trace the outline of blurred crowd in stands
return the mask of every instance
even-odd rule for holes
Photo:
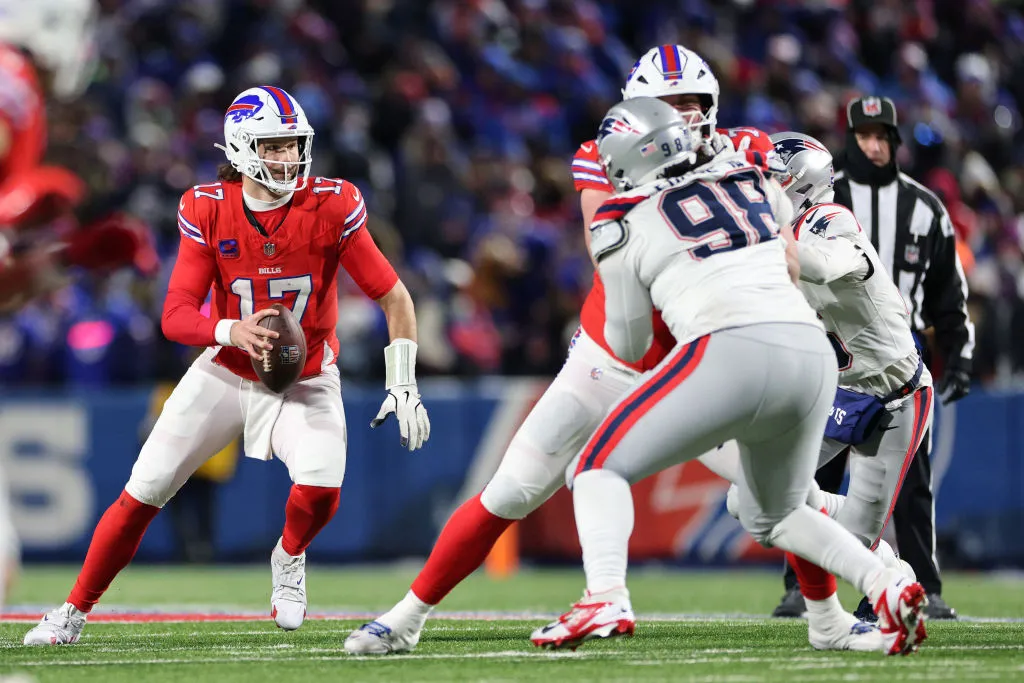
[[[370,208],[370,229],[415,296],[420,324],[419,365],[423,374],[553,374],[559,367],[592,277],[568,163],[580,142],[591,139],[637,57],[655,44],[679,42],[705,56],[723,88],[718,125],[804,131],[820,138],[836,153],[842,144],[846,102],[859,94],[885,94],[897,102],[904,144],[898,157],[903,169],[937,192],[947,204],[957,229],[978,339],[975,370],[979,382],[1004,385],[1024,380],[1024,298],[1024,77],[1024,15],[1010,3],[978,0],[611,0],[102,0],[99,70],[84,99],[51,111],[49,161],[70,166],[98,193],[149,223],[164,265],[156,279],[123,272],[102,281],[85,280],[0,323],[0,381],[11,383],[115,384],[178,377],[193,353],[161,338],[159,316],[178,241],[174,208],[183,189],[215,178],[224,109],[238,91],[256,84],[279,84],[299,99],[316,131],[313,175],[341,176],[360,185]],[[342,373],[350,379],[381,376],[387,334],[379,309],[343,277],[339,323]]]

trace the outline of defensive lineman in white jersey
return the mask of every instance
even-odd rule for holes
[[[744,526],[759,542],[794,552],[850,581],[870,596],[879,615],[888,653],[910,652],[924,635],[920,614],[924,599],[923,588],[884,564],[838,523],[805,505],[827,415],[837,384],[836,359],[814,314],[790,279],[796,255],[784,248],[772,211],[785,206],[761,173],[739,156],[722,156],[710,162],[699,153],[699,136],[672,108],[657,100],[639,98],[616,105],[606,116],[597,142],[610,179],[624,193],[608,200],[619,212],[599,211],[607,219],[591,227],[591,248],[606,287],[606,338],[619,356],[630,360],[644,353],[651,340],[651,308],[657,306],[679,344],[661,364],[641,377],[636,386],[612,410],[578,456],[572,492],[587,581],[586,595],[565,615],[534,633],[535,644],[578,647],[572,625],[602,612],[608,627],[590,638],[618,633],[611,614],[630,604],[625,583],[628,542],[633,523],[630,484],[650,474],[695,456],[733,437],[740,445],[742,471],[738,483],[739,517]]]

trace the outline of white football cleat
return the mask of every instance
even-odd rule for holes
[[[344,643],[345,652],[352,655],[383,655],[408,652],[414,649],[419,642],[421,629],[411,629],[393,628],[376,620],[363,625],[348,636]]]
[[[553,649],[570,648],[574,650],[588,640],[598,638],[609,638],[619,636],[633,636],[635,629],[635,616],[624,588],[605,592],[599,595],[609,599],[602,600],[596,595],[587,592],[581,601],[573,605],[570,611],[560,616],[556,621],[535,630],[531,636],[531,641],[535,646]]]
[[[811,646],[818,650],[844,650],[868,652],[881,651],[884,646],[882,634],[879,628],[873,624],[861,621],[849,613],[840,612],[833,617],[809,619],[809,628],[808,635]]]
[[[42,618],[41,622],[26,634],[23,641],[24,645],[66,645],[78,642],[88,614],[79,610],[74,605],[66,602],[62,606],[51,611]]]
[[[298,556],[291,556],[283,548],[280,539],[272,552],[271,561],[273,589],[271,600],[271,614],[277,626],[287,631],[296,630],[301,626],[306,615],[307,601],[305,579],[305,552]]]
[[[912,581],[899,570],[885,569],[873,583],[869,594],[875,612],[879,618],[879,625],[884,642],[883,650],[887,655],[909,654],[917,650],[921,642],[926,639],[925,619],[924,608],[928,605],[925,591],[921,584]]]

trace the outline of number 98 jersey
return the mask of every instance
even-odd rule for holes
[[[597,211],[591,229],[591,246],[604,278],[608,270],[601,261],[613,255],[621,263],[613,271],[629,273],[649,292],[651,300],[680,344],[717,330],[760,323],[800,322],[823,327],[788,274],[784,246],[778,238],[778,221],[787,222],[793,210],[779,187],[740,154],[720,156],[705,166],[683,176],[656,181],[608,199]],[[605,278],[605,286],[609,291],[613,284]]]
[[[302,377],[316,375],[335,360],[339,351],[336,330],[338,313],[337,278],[339,267],[344,267],[368,297],[376,300],[394,288],[398,276],[377,248],[365,227],[367,211],[359,189],[347,181],[317,177],[282,207],[257,213],[244,209],[241,182],[222,182],[194,187],[183,195],[176,220],[181,236],[178,258],[168,291],[163,323],[166,336],[182,343],[213,345],[212,332],[217,321],[241,319],[279,302],[291,308],[306,334],[308,354]],[[224,346],[214,360],[245,379],[256,380],[248,355],[241,349]],[[205,330],[197,335],[182,326],[176,308],[196,309],[213,287],[209,327],[190,316],[188,322]]]

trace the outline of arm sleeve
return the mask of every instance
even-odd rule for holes
[[[806,230],[797,241],[800,269],[800,279],[815,284],[826,284],[847,276],[863,278],[871,270],[868,261],[863,251],[848,239],[841,237],[823,239]]]
[[[200,308],[212,285],[216,268],[213,252],[193,239],[182,234],[176,263],[172,272],[164,305],[161,323],[163,332],[169,340],[192,346],[211,346],[218,343],[216,329],[218,321],[200,314]]]
[[[638,278],[629,258],[630,249],[618,249],[600,257],[599,264],[600,275],[605,287],[606,322],[604,330],[605,338],[615,355],[624,361],[635,362],[642,358],[650,347],[653,340],[652,316],[653,306],[648,289]]]
[[[370,299],[377,300],[392,290],[398,281],[398,275],[374,242],[367,230],[359,229],[346,238],[340,257],[341,264],[360,288]]]
[[[926,316],[934,327],[937,344],[951,361],[959,359],[960,368],[969,369],[973,358],[974,342],[974,327],[967,310],[968,287],[965,275],[956,250],[955,236],[950,218],[944,207],[940,205],[933,227],[933,249],[927,274],[924,283],[923,309]]]

